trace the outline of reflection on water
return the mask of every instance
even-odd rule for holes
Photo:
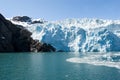
[[[120,74],[119,69],[115,68],[113,68],[105,66],[98,66],[87,64],[85,62],[89,61],[92,60],[93,62],[94,58],[96,61],[111,61],[111,59],[107,59],[107,55],[108,56],[112,58],[114,63],[118,63],[119,57],[116,57],[120,54],[116,53],[118,54],[112,56],[112,53],[110,56],[105,54],[96,56],[97,53],[94,55],[90,53],[91,54],[84,53],[84,55],[81,53],[44,53],[23,53],[15,54],[9,53],[11,54],[5,53],[4,54],[0,54],[0,80],[119,80],[120,78]],[[81,64],[77,63],[78,62],[72,63],[65,60],[71,59],[72,58],[76,58],[80,59],[84,61],[84,63],[82,63]],[[92,56],[92,58],[88,57],[91,56]],[[86,58],[86,59],[83,58],[87,57]],[[77,61],[79,62],[79,60]]]

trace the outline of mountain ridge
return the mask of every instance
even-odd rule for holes
[[[17,24],[15,24],[10,21],[6,19],[5,18],[1,13],[0,15],[0,52],[30,52],[34,51],[37,52],[35,51],[42,52],[48,52],[55,51],[55,48],[49,44],[40,42],[36,40],[35,40],[31,37],[32,33],[25,28],[24,26]],[[24,18],[20,19],[23,21],[27,19],[22,19]]]

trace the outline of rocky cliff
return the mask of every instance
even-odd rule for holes
[[[6,20],[0,13],[0,52],[25,52],[36,51],[34,50],[41,52],[41,51],[44,52],[55,51],[55,48],[50,45],[44,45],[43,44],[47,44],[45,43],[41,44],[43,45],[33,45],[36,43],[36,44],[40,44],[42,43],[37,42],[31,38],[31,34],[33,33],[30,32],[22,26],[20,25],[16,25],[12,23],[8,20]],[[40,48],[37,48],[38,47]]]

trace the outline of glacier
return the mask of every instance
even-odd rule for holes
[[[45,22],[42,24],[38,23],[34,24],[30,24],[26,22],[17,22],[10,20],[15,24],[26,26],[24,27],[33,33],[32,36],[34,39],[38,39],[41,42],[49,43],[57,49],[57,51],[61,50],[67,52],[105,52],[116,51],[120,51],[120,20],[112,20],[94,19],[84,18],[82,19],[68,19],[57,21],[49,21]]]

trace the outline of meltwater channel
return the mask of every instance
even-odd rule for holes
[[[120,54],[119,52],[105,53],[66,53],[62,53],[58,52],[60,53],[1,53],[0,56],[0,80],[120,80]]]

